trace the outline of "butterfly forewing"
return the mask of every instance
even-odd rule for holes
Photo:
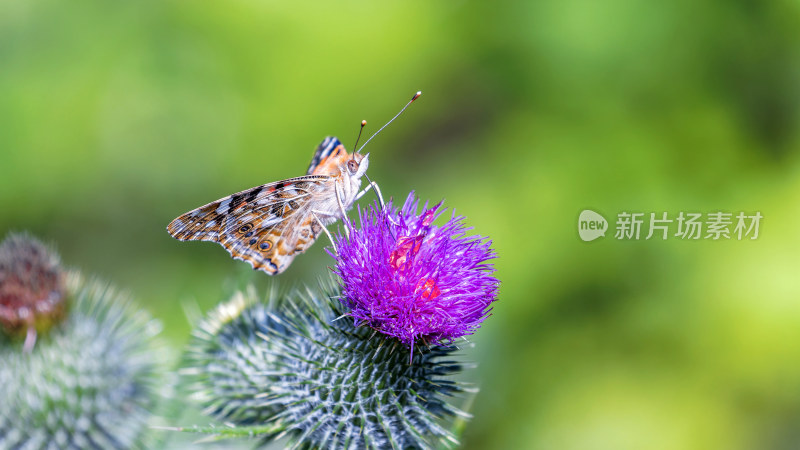
[[[237,193],[188,212],[173,220],[168,227],[169,234],[180,240],[199,240],[219,242],[234,258],[250,263],[252,267],[273,274],[280,273],[290,264],[296,254],[301,253],[312,244],[321,230],[321,226],[309,220],[312,200],[332,184],[332,178],[325,176],[305,176],[260,186]]]

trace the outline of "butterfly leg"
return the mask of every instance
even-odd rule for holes
[[[361,191],[355,196],[355,201],[359,199],[365,195],[370,189],[374,190],[377,196],[382,209],[384,208],[385,204],[382,194],[377,183],[370,180],[370,183]]]
[[[336,180],[335,185],[336,197],[344,227],[345,233],[348,240],[350,236],[348,232],[350,231],[348,227],[346,211],[342,202],[340,192],[340,188],[338,180]]]
[[[315,219],[319,224],[322,228],[322,229],[326,234],[335,250],[337,249],[336,248],[334,240],[332,236],[323,223],[319,218],[316,213],[316,212],[312,210],[311,212]]]

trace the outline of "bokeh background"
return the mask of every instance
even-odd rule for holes
[[[26,229],[57,246],[65,262],[130,290],[165,326],[165,337],[178,350],[190,332],[183,305],[211,308],[236,285],[252,282],[265,291],[273,281],[210,243],[181,243],[169,238],[164,226],[182,212],[236,191],[303,173],[319,140],[337,134],[350,148],[363,118],[374,132],[419,89],[421,99],[371,143],[370,174],[387,197],[404,198],[410,190],[434,202],[444,198],[479,234],[493,238],[502,288],[492,316],[472,338],[478,368],[469,376],[483,388],[473,403],[474,419],[463,433],[464,448],[597,449],[779,449],[800,447],[800,153],[800,4],[794,1],[708,1],[582,0],[292,3],[268,0],[79,2],[1,0],[0,11],[0,232]],[[613,223],[618,212],[759,212],[764,216],[757,241],[615,240],[611,234],[588,244],[577,237],[577,216],[585,207],[600,212]],[[319,243],[276,280],[283,286],[315,281],[332,264]]]

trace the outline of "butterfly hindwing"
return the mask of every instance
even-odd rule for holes
[[[223,235],[220,242],[229,252],[236,259],[250,263],[254,269],[261,270],[269,274],[276,274],[281,272],[290,265],[296,255],[303,252],[314,243],[321,230],[321,226],[312,218],[302,214],[296,214],[272,225],[255,225],[250,228],[250,223]],[[258,230],[251,234],[248,230]]]

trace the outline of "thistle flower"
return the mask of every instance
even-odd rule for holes
[[[351,321],[339,320],[343,306],[331,298],[340,294],[332,281],[327,281],[320,290],[294,291],[285,296],[272,295],[267,303],[257,301],[254,290],[235,294],[232,300],[221,305],[195,328],[188,355],[189,366],[181,372],[192,380],[190,389],[205,407],[204,412],[224,422],[225,426],[181,428],[185,431],[208,433],[218,437],[257,437],[264,443],[288,435],[293,448],[433,448],[456,445],[458,441],[451,430],[455,417],[470,417],[447,402],[445,398],[466,390],[466,385],[449,379],[465,367],[454,359],[454,347],[440,346],[416,355],[414,365],[407,364],[408,349],[380,337],[372,338],[372,331],[364,327],[356,328]]]
[[[28,351],[32,349],[38,333],[45,332],[64,317],[64,276],[57,254],[36,239],[24,233],[11,233],[0,244],[0,325],[6,333],[15,336],[26,336],[24,348]]]
[[[348,315],[355,319],[357,325],[366,325],[386,335],[394,337],[413,350],[414,343],[451,343],[454,339],[473,333],[487,316],[496,297],[499,282],[493,275],[493,265],[486,262],[496,257],[490,241],[478,236],[467,237],[462,217],[453,215],[441,228],[432,224],[443,213],[442,202],[431,208],[425,203],[422,214],[417,214],[419,202],[411,192],[399,212],[390,202],[384,209],[373,204],[369,209],[359,211],[361,228],[355,228],[349,223],[349,237],[339,235],[335,240],[335,252],[329,252],[336,260],[335,273],[341,278],[342,302],[349,308]]]

